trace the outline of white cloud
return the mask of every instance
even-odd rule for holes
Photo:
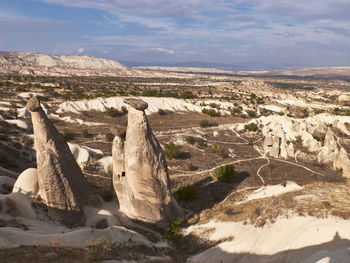
[[[78,53],[83,53],[85,49],[83,48],[79,48],[78,51]]]
[[[151,48],[152,51],[158,51],[156,52],[166,53],[172,55],[176,54],[175,53],[174,50],[161,48]]]

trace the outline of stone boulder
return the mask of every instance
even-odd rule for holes
[[[38,186],[37,169],[33,168],[28,168],[20,174],[13,187],[12,193],[21,193],[32,197],[37,195],[39,188],[38,190]]]
[[[173,221],[178,217],[183,217],[183,211],[179,206],[171,194],[170,189],[170,182],[168,174],[167,165],[161,147],[153,133],[144,110],[148,107],[147,103],[141,100],[128,98],[123,101],[131,106],[128,107],[128,122],[125,141],[121,138],[116,136],[113,142],[112,154],[113,158],[113,183],[119,203],[119,210],[129,217],[146,222],[157,223],[165,223]]]
[[[38,196],[48,208],[48,214],[51,219],[67,225],[78,225],[84,223],[85,219],[83,211],[83,205],[87,203],[88,195],[91,192],[89,186],[70,150],[66,142],[48,118],[40,105],[39,99],[34,97],[29,100],[26,107],[31,114],[34,134],[34,145],[36,152],[37,166]]]

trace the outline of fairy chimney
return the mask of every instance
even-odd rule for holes
[[[118,198],[120,211],[132,218],[147,222],[154,222],[164,223],[169,222],[179,217],[183,217],[183,211],[179,206],[177,202],[171,194],[170,189],[170,182],[165,158],[160,145],[153,133],[144,110],[148,107],[147,103],[141,100],[132,98],[128,98],[123,101],[129,105],[128,114],[128,122],[125,141],[116,136],[113,142],[112,157],[113,155],[113,184]]]
[[[39,99],[35,97],[29,100],[26,106],[27,110],[31,112],[34,134],[34,146],[36,151],[38,184],[39,186],[38,197],[40,197],[48,208],[48,214],[51,219],[67,225],[78,225],[84,223],[85,219],[83,211],[83,206],[87,201],[87,193],[89,193],[89,186],[70,150],[65,140],[50,121],[41,107]]]

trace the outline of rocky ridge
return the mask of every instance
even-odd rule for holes
[[[89,56],[81,55],[71,55],[67,56],[61,55],[49,55],[31,52],[0,52],[0,72],[6,74],[23,74],[30,75],[53,76],[131,76],[136,75],[136,71],[130,69],[116,61]]]

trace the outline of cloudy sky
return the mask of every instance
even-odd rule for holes
[[[0,51],[34,51],[53,54],[83,54],[119,60],[158,64],[197,61],[238,65],[252,68],[276,68],[314,66],[350,65],[350,0],[173,0],[0,0]]]

